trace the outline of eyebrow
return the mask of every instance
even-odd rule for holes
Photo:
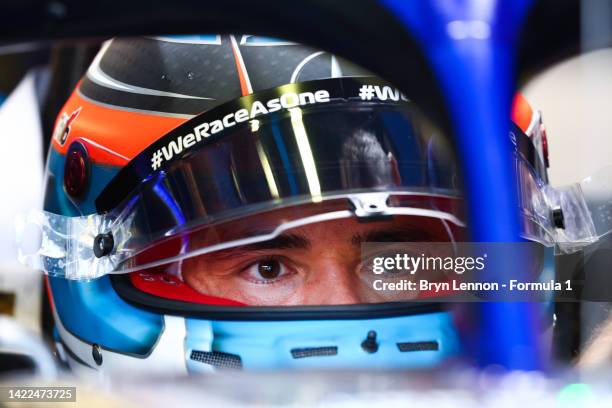
[[[241,253],[263,251],[268,250],[297,249],[306,250],[312,247],[311,241],[302,235],[296,234],[282,234],[270,240],[223,250],[212,254],[217,260],[223,260],[232,258]]]
[[[270,250],[295,249],[306,250],[310,249],[312,245],[310,240],[303,235],[297,234],[283,234],[270,240],[228,249],[212,253],[216,260],[222,261],[234,258],[239,255],[250,252],[254,252]],[[383,229],[371,231],[364,234],[356,234],[352,236],[351,241],[352,245],[358,246],[365,242],[429,242],[435,240],[433,236],[425,231],[414,229]]]

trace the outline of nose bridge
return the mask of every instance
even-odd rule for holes
[[[312,303],[318,302],[320,304],[350,304],[359,303],[360,299],[357,278],[351,268],[349,262],[341,257],[320,257],[317,261],[313,263],[313,272],[308,285],[311,289],[312,296],[309,296]]]

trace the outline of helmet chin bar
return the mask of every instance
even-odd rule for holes
[[[361,221],[372,221],[388,219],[393,216],[419,216],[439,219],[463,227],[464,223],[453,214],[435,209],[389,206],[390,198],[396,193],[382,192],[370,192],[344,195],[350,204],[346,210],[327,212],[289,221],[279,225],[269,233],[256,236],[219,243],[167,258],[134,266],[120,265],[144,250],[148,246],[134,244],[132,215],[128,206],[116,217],[97,214],[79,217],[71,217],[40,211],[19,217],[16,222],[18,257],[21,262],[52,276],[59,276],[72,280],[88,280],[115,273],[128,273],[150,268],[213,252],[270,240],[288,230],[315,223],[353,217]],[[562,253],[573,253],[612,231],[612,165],[581,182],[566,187],[554,188],[548,185],[540,186],[523,182],[520,193],[523,219],[525,226],[522,237],[549,246],[554,246]],[[177,231],[169,231],[161,237],[172,237]]]

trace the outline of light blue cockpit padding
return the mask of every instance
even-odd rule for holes
[[[460,350],[459,340],[450,312],[437,312],[425,314],[397,317],[360,320],[319,320],[264,322],[226,321],[205,322],[194,319],[187,319],[187,330],[186,345],[188,369],[193,372],[210,371],[210,365],[188,359],[191,351],[214,351],[232,354],[239,356],[245,369],[324,368],[424,368],[433,367],[457,355]],[[292,356],[291,350],[317,347],[337,347],[337,355],[296,358]],[[438,350],[401,352],[397,343],[414,343],[418,342],[438,342]],[[362,349],[361,344],[372,329],[377,334],[378,352],[368,353]]]

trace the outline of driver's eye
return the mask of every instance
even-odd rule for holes
[[[241,271],[240,275],[244,278],[254,283],[274,283],[286,277],[288,277],[296,273],[296,271],[292,269],[288,263],[281,259],[271,258],[267,258],[265,259],[260,259],[253,262],[251,264]]]
[[[270,259],[272,260],[265,260],[257,262],[257,271],[260,276],[265,279],[275,279],[280,275],[281,271],[281,266],[278,260]]]

